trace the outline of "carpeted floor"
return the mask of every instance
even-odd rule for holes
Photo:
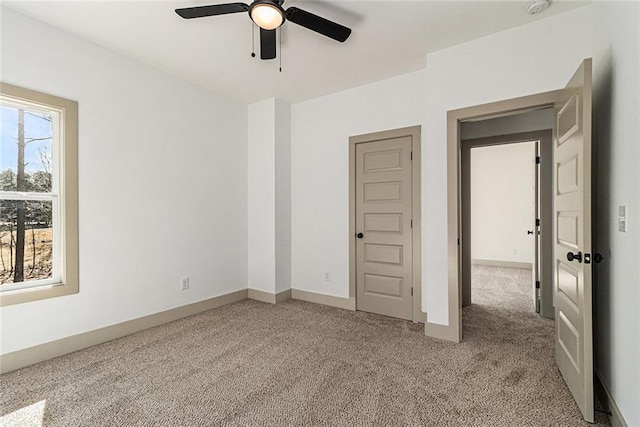
[[[360,312],[351,312],[294,300],[276,306],[248,300],[207,312],[0,376],[0,426],[291,426],[581,426],[585,424],[553,361],[553,322],[505,303],[503,308],[496,295],[497,282],[483,281],[484,290],[474,289],[479,304],[464,309],[464,343],[454,344],[424,337],[423,325]],[[522,286],[501,291],[516,302]],[[599,417],[599,425],[608,425],[604,417]],[[505,282],[517,280],[517,273]]]
[[[534,312],[532,282],[532,271],[529,269],[509,268],[479,265],[472,265],[472,304],[480,305],[489,308],[500,308],[508,310],[529,313]]]

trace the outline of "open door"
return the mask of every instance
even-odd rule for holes
[[[540,149],[540,141],[535,141],[535,161],[533,181],[533,208],[532,229],[527,232],[531,233],[533,238],[533,266],[532,271],[533,305],[536,313],[540,313],[540,227],[540,175],[539,171]]]
[[[571,79],[555,106],[556,136],[554,143],[554,209],[556,226],[555,245],[555,278],[556,304],[555,308],[556,326],[556,357],[558,366],[586,421],[594,422],[592,322],[591,216],[591,128],[592,106],[592,59],[586,59]]]

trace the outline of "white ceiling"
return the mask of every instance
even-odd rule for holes
[[[252,25],[249,16],[244,13],[188,20],[184,20],[174,13],[175,8],[221,3],[226,0],[121,1],[24,1],[3,1],[4,5],[19,12],[226,96],[244,102],[251,102],[274,97],[293,103],[424,68],[426,54],[463,42],[521,25],[581,6],[587,3],[568,0],[555,0],[550,8],[541,14],[533,16],[526,13],[527,0],[477,1],[329,1],[287,0],[283,7],[295,6],[353,28],[352,36],[342,44],[289,22],[282,27],[282,50],[277,53],[282,59],[282,72],[278,72],[278,60],[264,61],[251,57]]]

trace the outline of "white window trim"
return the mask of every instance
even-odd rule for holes
[[[60,157],[53,164],[59,164],[61,174],[54,170],[53,178],[59,177],[58,193],[31,193],[3,192],[3,198],[23,200],[50,200],[58,205],[58,209],[53,209],[54,215],[53,222],[60,225],[53,238],[57,250],[53,251],[55,256],[60,258],[53,260],[54,269],[60,266],[60,271],[54,271],[51,279],[35,280],[16,285],[1,285],[7,288],[0,287],[0,307],[78,293],[79,289],[78,246],[78,174],[77,170],[78,134],[78,102],[0,82],[0,96],[5,100],[14,100],[19,105],[33,105],[35,110],[42,106],[59,114],[61,126],[60,130],[54,129],[54,134],[59,134],[58,149],[53,151],[51,155]],[[54,218],[57,211],[59,218]]]

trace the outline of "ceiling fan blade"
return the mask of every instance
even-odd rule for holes
[[[249,5],[242,3],[228,3],[226,4],[210,5],[176,9],[175,12],[183,18],[188,19],[212,16],[228,14],[234,13],[245,12],[249,10]]]
[[[272,59],[276,58],[276,30],[267,30],[260,28],[260,51],[261,59],[264,60]]]
[[[287,20],[338,41],[343,42],[347,40],[351,33],[351,29],[339,24],[295,7],[291,7],[286,10]]]

